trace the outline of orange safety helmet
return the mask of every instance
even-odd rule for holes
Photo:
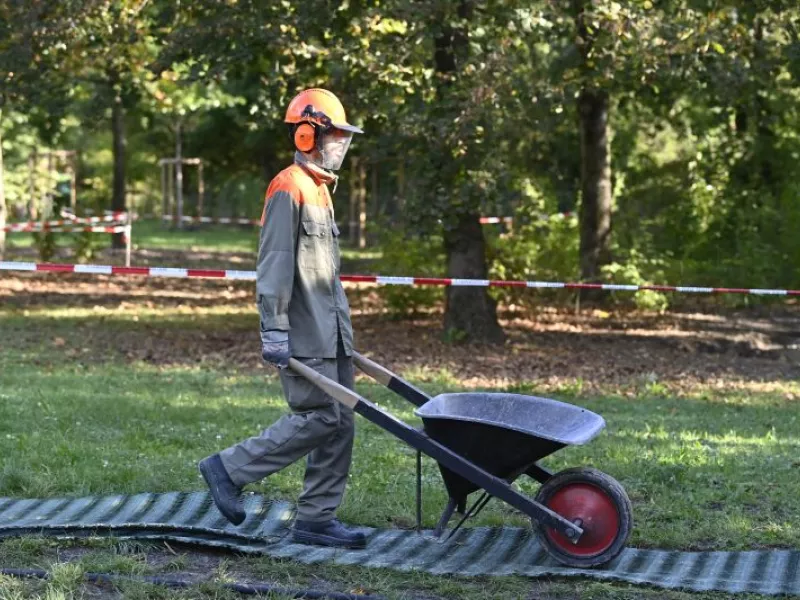
[[[292,99],[286,111],[285,122],[291,126],[294,142],[297,149],[303,152],[309,152],[316,147],[320,133],[332,127],[353,133],[364,133],[361,129],[347,122],[345,111],[343,106],[337,97],[330,91],[318,88],[303,90]]]

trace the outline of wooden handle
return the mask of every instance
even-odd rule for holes
[[[339,402],[349,407],[354,409],[360,400],[360,396],[354,392],[334,381],[328,378],[294,358],[289,358],[289,368],[296,373],[304,378]]]
[[[427,393],[401,378],[401,377],[381,365],[354,351],[353,358],[355,365],[362,371],[389,389],[417,406],[422,406],[432,398]]]
[[[388,386],[393,378],[400,378],[384,367],[357,352],[353,351],[353,358],[354,362],[358,368],[384,386]]]

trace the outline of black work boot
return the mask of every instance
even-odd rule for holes
[[[366,547],[366,536],[360,532],[351,531],[336,519],[322,522],[316,522],[296,520],[293,530],[292,541],[298,543],[325,546],[359,549]]]
[[[234,484],[224,466],[218,453],[199,461],[199,469],[208,486],[215,504],[221,513],[234,525],[239,525],[245,520],[246,514],[242,506],[241,497],[241,488]]]

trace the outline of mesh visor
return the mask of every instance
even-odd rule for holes
[[[352,141],[353,133],[334,128],[322,135],[320,151],[322,159],[321,168],[335,171],[340,169],[343,163],[346,154]]]

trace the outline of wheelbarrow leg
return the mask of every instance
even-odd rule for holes
[[[458,504],[457,500],[451,497],[448,501],[447,505],[437,525],[434,533],[435,537],[440,538],[447,524],[455,511]]]
[[[417,532],[421,534],[422,526],[422,485],[421,460],[422,454],[418,449],[416,452],[416,524]]]
[[[458,524],[451,530],[446,539],[452,537],[465,522],[468,518],[476,517],[486,506],[492,497],[489,493],[484,491],[478,499],[465,514],[461,504],[460,503],[458,512],[463,515]],[[535,463],[525,469],[525,473],[543,483],[551,477],[553,473]],[[520,471],[513,474],[507,479],[511,484],[523,471]],[[465,498],[462,503],[466,501]]]
[[[446,539],[449,540],[461,527],[469,518],[477,516],[488,503],[492,496],[488,492],[483,492],[481,496],[478,499],[463,516],[455,527],[451,530]]]

